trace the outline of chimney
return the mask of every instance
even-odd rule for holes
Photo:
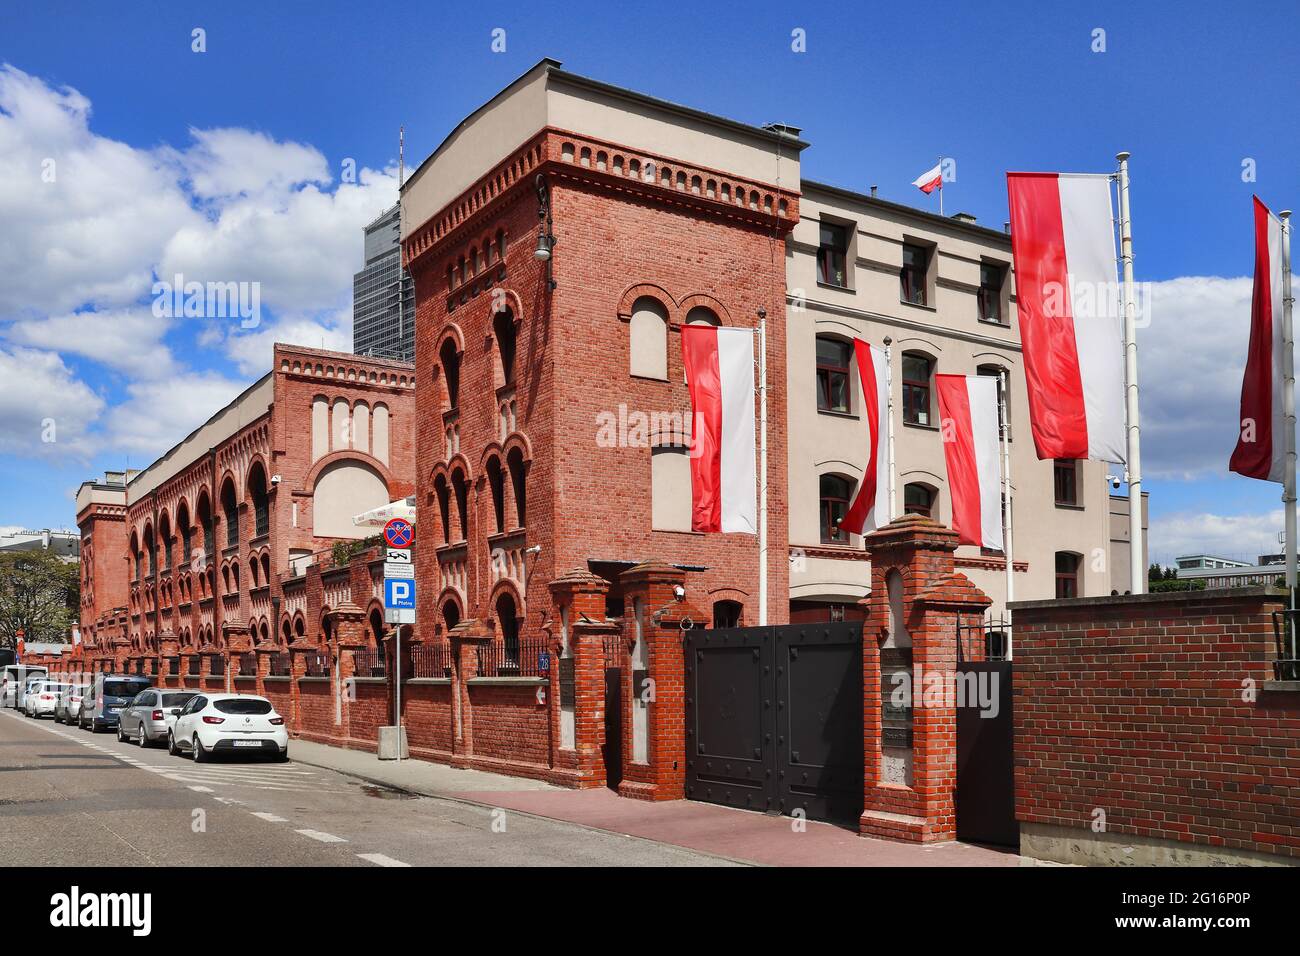
[[[1010,235],[1011,231],[1011,225],[1010,221],[1004,221],[1003,229],[1005,234]]]
[[[975,215],[964,212],[958,212],[949,217],[956,221],[969,224],[974,224],[978,221]]]

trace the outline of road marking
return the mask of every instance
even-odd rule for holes
[[[295,832],[324,843],[337,843],[348,842],[346,839],[319,831],[308,829],[297,829]]]
[[[366,854],[357,854],[358,857],[379,866],[386,867],[398,867],[409,868],[411,865],[379,853],[368,853]]]
[[[276,823],[281,823],[288,822],[286,818],[267,812],[252,812],[252,815],[267,822]]]
[[[187,788],[197,792],[211,793],[215,792],[210,788],[196,785],[192,785]]]

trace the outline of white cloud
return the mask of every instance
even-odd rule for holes
[[[15,348],[10,351],[0,347],[0,453],[31,458],[49,458],[70,457],[86,460],[94,450],[89,428],[106,407],[104,400],[76,377],[57,354],[31,349]]]
[[[162,340],[170,325],[167,319],[156,317],[147,305],[127,308],[73,313],[13,323],[5,333],[6,338],[15,343],[82,355],[104,365],[143,379],[157,378],[173,374],[176,367],[174,357]]]
[[[141,454],[149,462],[166,451],[230,402],[248,386],[248,382],[236,381],[214,373],[191,373],[156,381],[134,383],[128,386],[128,399],[108,411],[104,421],[106,446],[116,453],[122,451]]]
[[[191,128],[190,132],[195,144],[187,151],[168,153],[184,171],[194,194],[203,199],[228,199],[241,196],[273,195],[287,192],[304,183],[327,184],[330,180],[325,157],[313,147],[293,142],[280,143],[263,133],[237,128],[203,130]]]
[[[1276,536],[1283,526],[1283,511],[1279,509],[1263,514],[1227,515],[1185,512],[1153,518],[1149,530],[1149,554],[1153,562],[1169,565],[1179,556],[1205,553],[1254,562],[1259,555],[1281,551]]]
[[[274,343],[282,343],[337,351],[350,352],[352,347],[352,318],[350,309],[346,309],[322,318],[285,318],[264,329],[253,332],[232,333],[226,340],[226,352],[237,365],[242,375],[259,376],[271,368]]]

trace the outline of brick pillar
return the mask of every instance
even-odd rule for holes
[[[339,697],[339,716],[338,735],[347,740],[352,739],[351,719],[351,705],[356,692],[352,680],[355,675],[355,653],[367,647],[366,622],[363,609],[347,601],[331,612],[333,639],[337,662],[334,691]]]
[[[168,631],[159,636],[158,674],[157,685],[161,687],[170,687],[179,686],[179,682],[168,673],[169,663],[168,657],[179,655],[180,649],[179,638],[172,632]]]
[[[457,767],[468,767],[472,765],[473,750],[473,731],[472,708],[468,681],[477,675],[478,668],[477,649],[492,640],[492,634],[480,619],[465,619],[448,632],[452,661],[452,752],[451,765]]]
[[[955,688],[957,619],[981,618],[992,600],[954,569],[953,554],[957,546],[957,534],[927,517],[909,514],[864,537],[865,548],[871,553],[872,579],[863,644],[864,712],[864,811],[860,820],[860,833],[912,842],[937,842],[955,838],[956,730]],[[907,685],[911,707],[911,748],[882,740],[885,697],[899,687],[889,676],[905,668],[910,658],[912,681]],[[891,609],[890,580],[894,581],[897,609]],[[910,756],[910,782],[905,771]]]
[[[608,582],[584,569],[575,569],[549,583],[556,618],[560,623],[560,652],[556,658],[556,676],[553,682],[552,709],[552,761],[555,781],[579,788],[603,787],[606,782],[603,748],[604,742],[605,665],[604,642],[606,637],[617,638],[621,629],[606,620],[606,598],[609,588]],[[573,747],[564,747],[561,727],[565,708],[563,671],[572,668],[572,709],[574,728]]]
[[[685,746],[683,622],[689,618],[698,626],[702,621],[701,613],[686,600],[678,600],[674,589],[685,585],[685,572],[664,563],[649,562],[627,570],[620,576],[624,592],[629,645],[632,649],[623,684],[623,778],[619,788],[620,795],[641,799],[664,800],[683,798],[686,762]],[[648,738],[644,763],[636,759],[636,708],[644,707]],[[638,630],[645,649],[645,660],[640,668],[634,656]],[[650,686],[638,686],[633,680],[634,671],[645,669]],[[643,705],[639,699],[648,692],[651,699]]]

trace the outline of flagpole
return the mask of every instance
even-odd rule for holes
[[[896,499],[894,435],[893,412],[892,365],[892,337],[886,335],[884,342],[887,401],[887,437],[889,514],[888,519],[891,523],[897,515]]]
[[[1142,488],[1140,456],[1140,428],[1138,394],[1136,324],[1129,192],[1128,159],[1131,154],[1126,151],[1117,153],[1120,211],[1121,253],[1123,273],[1124,340],[1125,348],[1127,433],[1127,467],[1129,491],[1130,549],[1130,592],[1135,595],[1145,593],[1147,571],[1143,557]]]
[[[1290,250],[1290,209],[1278,213],[1282,228],[1282,270],[1283,292],[1282,327],[1284,374],[1285,380],[1283,400],[1286,423],[1286,451],[1284,484],[1286,577],[1290,609],[1296,609],[1297,569],[1297,524],[1296,473],[1297,469],[1294,349],[1292,310],[1293,301]],[[1293,643],[1295,639],[1294,631],[1291,635]],[[1296,626],[1292,615],[1291,625]]]
[[[943,187],[943,173],[942,169],[943,163],[943,158],[941,155],[939,159],[940,177],[938,189],[939,195],[939,214],[942,218],[944,214],[942,191]]]
[[[758,626],[766,626],[768,618],[768,535],[767,521],[768,503],[768,450],[767,445],[768,413],[766,338],[766,310],[761,307],[758,311],[758,336],[759,354],[758,367],[760,396],[759,483],[759,561]]]
[[[999,372],[1002,414],[1001,429],[1003,485],[1004,541],[1006,602],[1004,613],[1006,624],[1006,655],[1008,660],[1012,660],[1013,652],[1010,603],[1014,600],[1012,523],[1012,496],[1009,445],[1009,376],[1004,368]]]

